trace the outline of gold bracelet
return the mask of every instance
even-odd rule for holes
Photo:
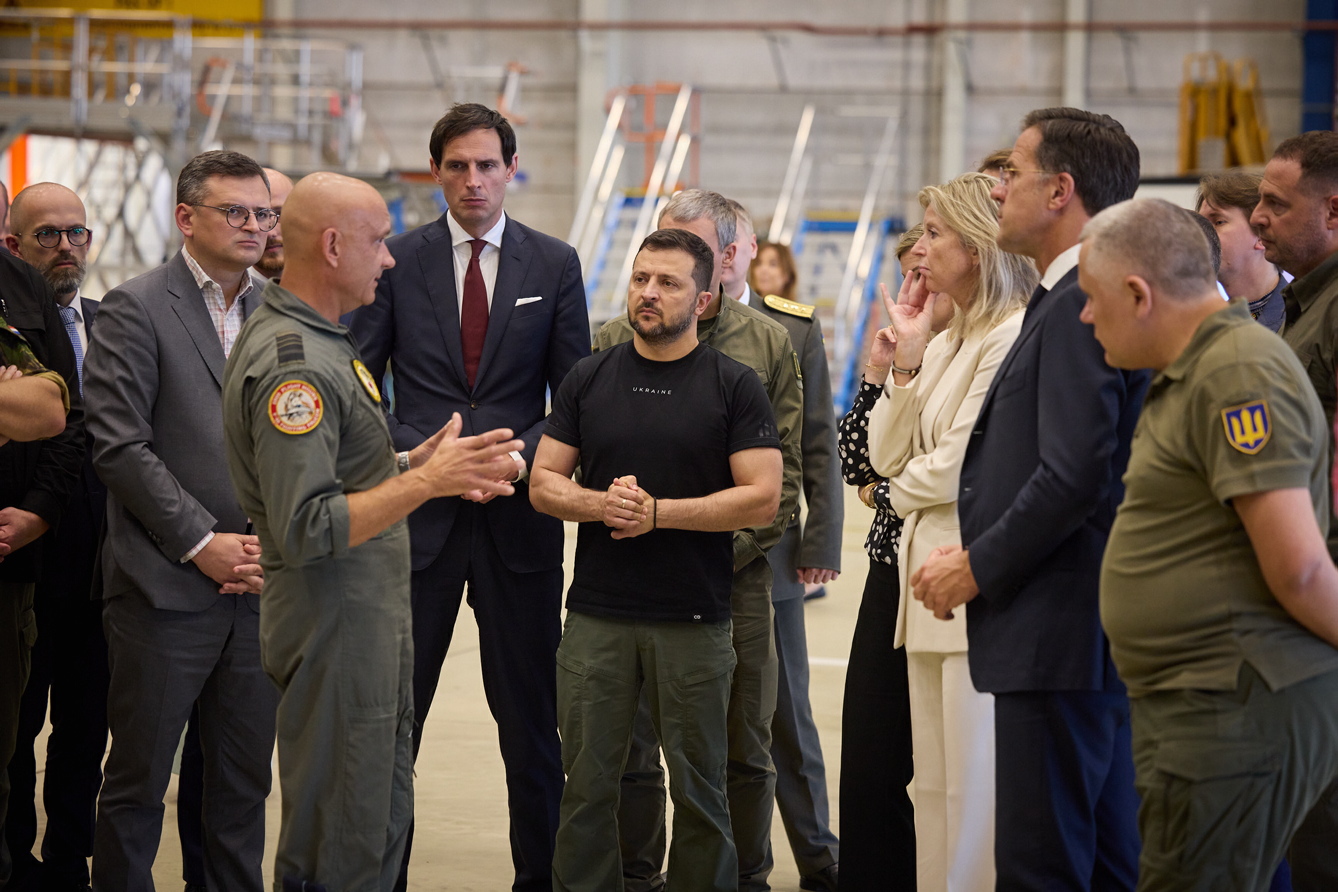
[[[866,363],[865,367],[877,371],[886,372],[890,369],[888,367],[878,366],[871,363]]]
[[[857,493],[860,500],[867,507],[876,510],[876,504],[872,502],[872,495],[873,491],[881,481],[876,481],[860,488]]]

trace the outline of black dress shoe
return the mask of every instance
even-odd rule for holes
[[[838,886],[838,864],[834,862],[817,873],[801,877],[799,887],[806,892],[837,892]]]

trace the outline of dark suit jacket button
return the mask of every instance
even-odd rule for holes
[[[471,401],[468,406],[472,409],[476,409],[480,406],[477,401]]]
[[[968,486],[964,487],[963,486],[963,491],[968,493],[972,491],[972,487]]]

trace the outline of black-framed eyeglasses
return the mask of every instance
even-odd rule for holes
[[[68,241],[71,247],[80,247],[89,243],[93,231],[86,227],[73,227],[68,229],[43,228],[32,233],[39,245],[45,248],[51,249],[59,246],[63,234]],[[23,233],[15,233],[17,237]]]
[[[253,211],[243,206],[235,205],[228,207],[223,207],[200,204],[195,204],[191,206],[211,208],[225,213],[228,224],[234,228],[240,229],[245,226],[249,217],[254,215],[259,230],[267,232],[273,230],[279,221],[279,213],[267,208],[260,209]]]
[[[1053,174],[1054,171],[1039,169],[1021,169],[1009,166],[1000,168],[999,180],[1004,186],[1008,186],[1019,174],[1028,173]]]

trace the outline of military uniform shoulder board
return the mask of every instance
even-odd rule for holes
[[[276,335],[275,341],[278,364],[282,364],[305,361],[304,346],[302,335],[295,331],[285,331]]]
[[[763,298],[765,304],[773,310],[801,318],[808,319],[812,318],[816,308],[812,306],[787,300],[776,295],[768,295]]]

